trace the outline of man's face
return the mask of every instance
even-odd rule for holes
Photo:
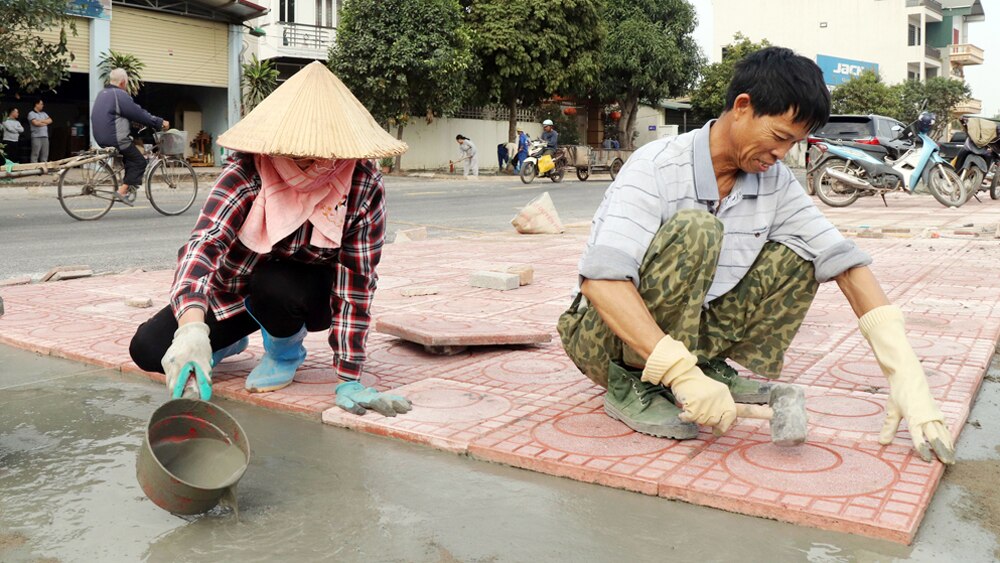
[[[553,127],[550,125],[546,125],[543,127],[544,131],[548,132],[552,131]]]
[[[785,155],[794,144],[804,139],[808,134],[808,126],[804,123],[794,121],[795,108],[791,108],[783,114],[754,116],[752,105],[747,94],[740,94],[733,106],[734,119],[732,130],[733,154],[739,168],[746,173],[760,173],[766,171]]]
[[[36,111],[41,111],[44,107],[44,102],[39,101],[35,104],[34,109]]]
[[[10,113],[11,118],[16,119],[18,119],[19,115],[19,110],[15,109]]]

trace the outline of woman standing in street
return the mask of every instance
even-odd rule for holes
[[[471,171],[471,175],[475,176],[479,176],[478,161],[478,154],[475,144],[469,139],[460,134],[455,137],[459,147],[461,156],[459,160],[463,165],[464,176],[469,176]]]

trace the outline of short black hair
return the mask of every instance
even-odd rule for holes
[[[9,108],[6,113],[7,116],[10,116],[13,112],[18,111],[18,108],[16,107],[11,107],[13,108]]]
[[[467,138],[460,134],[459,133],[456,137],[456,140],[468,140]]]
[[[794,122],[807,124],[810,132],[815,132],[827,122],[830,116],[831,96],[823,78],[822,72],[816,63],[784,47],[767,47],[746,56],[737,63],[726,96],[725,112],[731,110],[737,97],[744,93],[749,94],[755,115],[781,115],[794,108]]]

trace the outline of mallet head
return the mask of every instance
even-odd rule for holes
[[[773,416],[770,422],[772,441],[776,446],[792,446],[799,445],[805,442],[807,435],[807,415],[805,405],[805,395],[801,388],[796,386],[779,384],[772,387],[770,397],[769,404],[773,411]]]

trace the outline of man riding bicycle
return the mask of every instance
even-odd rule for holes
[[[116,68],[109,73],[109,83],[96,97],[92,113],[92,124],[94,139],[100,147],[113,147],[118,149],[123,159],[125,172],[122,184],[114,194],[116,200],[131,206],[136,191],[129,191],[130,186],[138,187],[142,181],[142,174],[146,166],[146,159],[134,144],[129,134],[131,120],[156,129],[169,129],[169,122],[159,117],[153,116],[136,103],[126,90],[128,75],[124,69]]]

